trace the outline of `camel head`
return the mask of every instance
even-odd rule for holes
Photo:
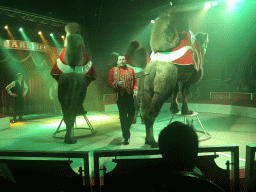
[[[200,32],[198,32],[195,36],[198,41],[199,41],[200,45],[201,54],[202,58],[202,64],[203,66],[204,62],[207,46],[209,41],[208,36],[208,34]]]
[[[202,55],[205,55],[206,53],[207,46],[209,41],[208,36],[208,34],[204,33],[198,32],[195,36],[198,41],[199,41],[200,45],[200,47]]]
[[[164,16],[157,18],[154,24],[151,36],[150,45],[153,52],[169,52],[179,44],[179,38],[177,29],[175,25],[175,21],[173,17],[169,16]]]

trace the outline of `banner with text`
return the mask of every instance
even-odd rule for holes
[[[11,49],[28,50],[32,51],[47,52],[55,55],[59,55],[62,52],[63,48],[59,48],[51,47],[48,45],[40,43],[24,41],[16,40],[3,40],[1,41],[0,42],[0,49]]]

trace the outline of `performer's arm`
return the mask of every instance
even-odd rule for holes
[[[14,81],[11,83],[5,88],[8,93],[13,96],[15,96],[16,95],[17,97],[17,94],[13,94],[10,89],[14,87],[15,87],[15,81]]]
[[[114,74],[113,76],[114,72],[114,68],[112,68],[109,73],[107,84],[108,87],[113,88],[117,88],[117,81],[114,81]]]
[[[25,82],[24,80],[24,84],[25,92],[23,94],[24,97],[26,95],[28,91],[28,87],[26,83]]]

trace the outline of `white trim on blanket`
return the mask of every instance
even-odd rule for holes
[[[90,60],[86,65],[80,66],[76,66],[75,68],[75,72],[77,73],[81,73],[85,74],[90,70],[92,66],[92,62]],[[58,57],[57,61],[57,65],[61,72],[64,73],[69,73],[73,72],[73,69],[68,65],[63,64],[61,60]]]

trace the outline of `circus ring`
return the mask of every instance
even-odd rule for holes
[[[181,115],[172,115],[170,111],[170,98],[165,102],[159,114],[164,113],[169,114],[168,118],[164,120],[171,122],[172,121],[181,121],[185,123],[188,119],[193,122],[193,118],[197,117],[196,121],[200,122],[197,127],[203,129],[201,130],[196,129],[198,134],[200,142],[201,141],[207,140],[211,138],[211,135],[205,131],[199,119],[201,113],[218,114],[228,115],[233,116],[237,116],[249,118],[256,118],[256,93],[249,93],[227,92],[211,92],[210,95],[209,100],[199,101],[201,100],[195,101],[189,101],[188,105],[189,109],[193,111],[197,115],[192,115],[187,117],[187,118]],[[105,113],[112,112],[117,112],[118,110],[117,106],[114,101],[114,94],[105,94],[103,98]],[[179,104],[179,110],[181,107],[181,97],[180,93],[178,98]]]

